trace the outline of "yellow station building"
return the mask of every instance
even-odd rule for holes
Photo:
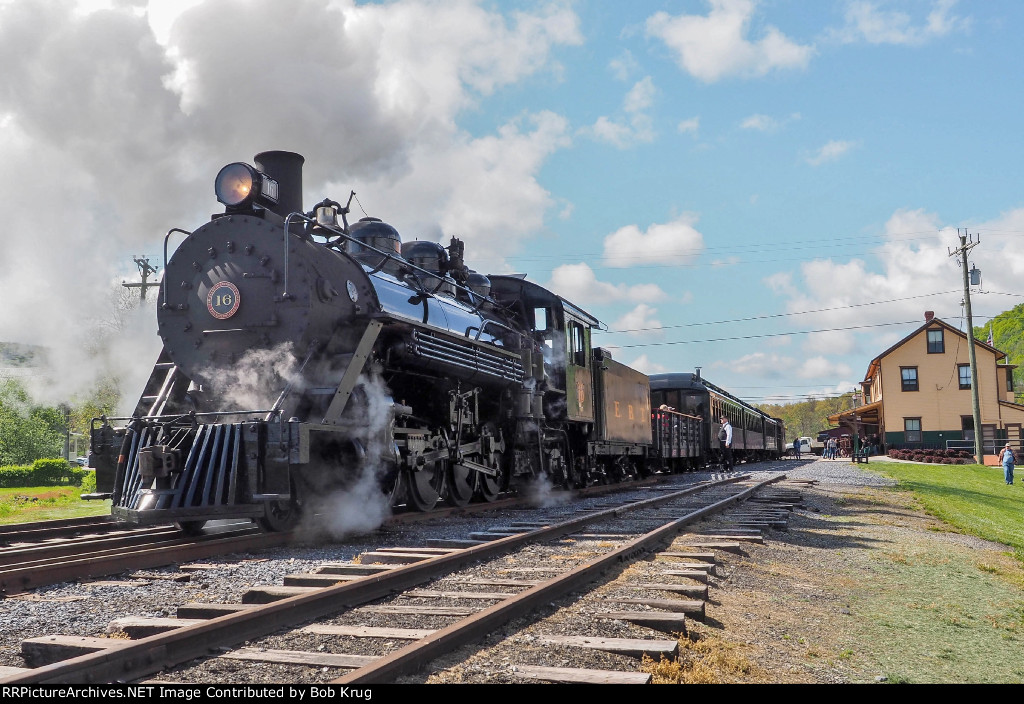
[[[920,447],[944,449],[951,446],[972,450],[974,434],[968,335],[926,312],[924,324],[871,361],[861,385],[862,405],[829,417],[829,421],[840,426],[863,443],[882,445],[879,450]],[[1005,363],[1006,354],[980,340],[974,340],[977,364],[981,425],[984,453],[994,454],[996,445],[1011,440],[1018,447],[1024,422],[1024,406],[1014,402],[1012,370],[1017,366]]]

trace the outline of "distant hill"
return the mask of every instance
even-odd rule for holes
[[[1007,354],[1006,362],[1017,365],[1024,365],[1024,304],[1020,304],[1009,310],[999,314],[991,322],[994,347]],[[1024,369],[1019,366],[1013,373],[1015,392],[1019,401],[1024,393]],[[974,338],[987,342],[989,325],[974,328]]]

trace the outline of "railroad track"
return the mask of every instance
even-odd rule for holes
[[[12,596],[36,588],[66,581],[115,575],[130,570],[143,570],[237,552],[254,551],[277,547],[303,539],[291,533],[263,533],[248,521],[220,521],[206,527],[201,535],[188,537],[173,525],[139,527],[117,522],[110,516],[95,517],[0,526],[0,596]],[[529,498],[505,498],[497,501],[456,508],[442,508],[426,513],[407,511],[395,514],[386,523],[392,525],[518,507],[528,502]],[[595,496],[622,490],[626,485],[593,486],[580,492],[583,496]],[[650,486],[657,480],[648,480],[627,486]]]
[[[0,550],[0,595],[11,596],[36,588],[61,582],[106,576],[130,570],[145,569],[234,552],[266,548],[284,544],[288,538],[283,534],[263,534],[248,521],[221,526],[200,536],[189,537],[173,526],[113,529],[101,535],[94,534],[22,544],[14,543]]]
[[[363,553],[358,561],[323,566],[314,573],[290,576],[283,585],[251,590],[239,604],[185,604],[177,610],[178,619],[124,619],[116,626],[133,640],[53,636],[22,645],[40,667],[8,674],[3,683],[87,683],[136,681],[161,672],[161,681],[207,682],[226,661],[274,663],[276,681],[303,681],[287,667],[302,671],[314,663],[332,673],[344,672],[337,684],[392,682],[456,648],[478,640],[599,579],[602,573],[643,558],[693,523],[740,504],[783,477],[755,483],[745,476],[698,484],[679,491],[656,488],[651,499],[589,511],[577,517],[551,523],[542,517],[493,529],[490,535],[467,536],[469,542],[386,548]],[[688,598],[675,605],[609,611],[600,620],[685,633],[685,619],[703,614],[703,601]],[[757,526],[783,520],[778,509],[748,509],[731,530],[734,538],[752,538]],[[699,579],[711,548],[731,549],[737,541],[717,539],[694,556],[682,579]],[[525,664],[516,676],[565,681],[583,681]],[[661,584],[659,589],[692,596],[700,593],[699,583],[695,586]],[[312,639],[320,643],[311,651],[276,646]],[[324,648],[324,638],[343,641],[346,653]],[[200,657],[204,663],[187,670],[167,671]],[[42,665],[55,650],[67,660]],[[222,678],[242,682],[244,668]],[[380,642],[392,644],[384,653]],[[565,640],[560,647],[574,647]]]

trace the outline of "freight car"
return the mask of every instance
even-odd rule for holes
[[[211,518],[250,517],[271,531],[291,528],[302,514],[316,516],[334,510],[323,499],[338,494],[355,498],[358,504],[404,505],[425,512],[441,501],[454,505],[485,501],[539,479],[565,488],[629,479],[648,472],[687,469],[707,462],[712,425],[699,413],[652,409],[649,378],[592,347],[591,334],[599,321],[576,305],[519,275],[483,275],[466,267],[463,243],[404,242],[395,228],[370,216],[349,224],[349,206],[326,198],[306,213],[302,204],[302,156],[288,152],[263,152],[250,163],[229,163],[216,176],[214,191],[224,210],[194,230],[170,229],[164,240],[164,273],[157,312],[162,348],[132,417],[96,419],[92,433],[92,459],[100,485],[110,488],[114,516],[133,523],[177,522],[185,531],[197,531]],[[182,239],[170,259],[166,255],[171,237]]]

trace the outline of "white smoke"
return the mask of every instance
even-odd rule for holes
[[[550,56],[557,47],[581,43],[578,17],[561,3],[508,12],[472,0],[412,0],[359,4],[349,0],[190,0],[174,10],[173,23],[152,29],[168,5],[140,0],[101,3],[49,0],[42,2],[0,2],[0,191],[9,205],[0,237],[0,289],[6,297],[0,311],[0,341],[43,346],[54,352],[49,387],[81,386],[87,375],[102,376],[101,364],[81,355],[62,353],[95,335],[94,319],[110,309],[109,282],[138,278],[131,255],[160,253],[163,235],[173,226],[192,230],[219,209],[212,196],[212,180],[219,167],[266,150],[287,149],[306,155],[305,203],[358,190],[362,203],[412,236],[441,236],[445,227],[465,227],[480,244],[507,254],[535,235],[554,201],[536,179],[548,156],[569,144],[566,119],[552,113],[510,114],[492,132],[473,135],[459,127],[458,118],[480,100],[545,70],[558,70]],[[151,320],[103,353],[111,368],[148,374],[160,348]]]
[[[352,420],[349,434],[360,442],[365,452],[362,457],[351,456],[345,466],[328,462],[311,463],[304,471],[307,486],[313,489],[313,495],[307,496],[303,520],[298,530],[300,537],[306,540],[338,540],[350,535],[367,533],[379,528],[392,513],[389,497],[381,487],[395,469],[395,452],[390,430],[393,400],[390,391],[379,375],[364,375],[360,377],[345,415]]]
[[[562,490],[554,485],[548,475],[544,474],[531,481],[527,486],[524,495],[527,500],[532,506],[540,508],[547,508],[567,504],[571,498],[568,492]]]
[[[302,379],[298,372],[298,364],[293,352],[293,345],[289,341],[270,349],[251,349],[235,362],[229,365],[204,368],[198,375],[203,378],[213,380],[211,389],[217,400],[215,409],[200,409],[205,410],[261,410],[270,409],[288,384],[296,385],[295,390],[301,390]]]

